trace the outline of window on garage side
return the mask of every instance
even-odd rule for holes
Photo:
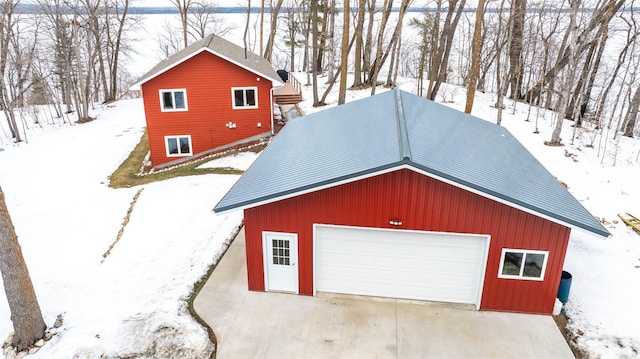
[[[500,264],[498,277],[503,278],[533,280],[543,281],[545,273],[548,255],[548,251],[524,250],[503,248]]]
[[[182,136],[165,136],[165,141],[166,151],[167,157],[175,157],[192,155],[191,136],[187,135]]]
[[[258,108],[257,95],[257,87],[252,87],[240,88],[232,88],[233,106],[234,109]]]
[[[187,102],[186,89],[169,89],[165,90],[160,90],[161,111],[165,112],[178,111],[187,111]]]

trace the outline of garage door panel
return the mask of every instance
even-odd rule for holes
[[[445,234],[441,233],[389,230],[380,230],[351,227],[316,226],[316,291],[352,294],[477,304],[482,281],[485,259],[486,236]]]

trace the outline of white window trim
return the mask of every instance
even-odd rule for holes
[[[171,135],[169,136],[164,136],[165,150],[167,158],[168,157],[184,157],[193,155],[193,145],[191,135]],[[168,143],[168,139],[178,139],[178,149],[179,147],[179,139],[182,138],[186,138],[184,137],[188,138],[189,142],[189,146],[190,152],[188,153],[170,154],[169,151]]]
[[[232,87],[231,89],[231,93],[232,109],[255,109],[259,107],[258,98],[258,88],[256,87]],[[256,102],[255,106],[236,106],[235,103],[235,91],[238,90],[254,90],[255,96],[255,102]],[[246,103],[246,99],[245,97],[245,101]]]
[[[187,94],[186,88],[178,88],[174,89],[160,89],[159,92],[160,106],[161,112],[181,112],[188,111],[188,107]],[[185,106],[184,108],[176,109],[177,108],[170,109],[166,109],[164,108],[163,99],[163,92],[170,92],[172,93],[174,104],[174,108],[175,106],[175,95],[173,95],[177,92],[183,92],[184,94],[184,102]]]
[[[527,280],[540,281],[544,281],[548,259],[549,251],[531,250],[518,249],[508,248],[503,248],[502,251],[498,273],[498,278],[509,279]],[[541,270],[541,276],[538,278],[531,277],[527,277],[523,276],[524,267],[524,263],[526,260],[526,254],[543,254],[544,256],[543,264]],[[502,274],[504,263],[504,259],[507,252],[523,253],[523,264],[520,269],[520,275],[506,275]]]

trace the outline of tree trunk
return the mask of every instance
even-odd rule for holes
[[[575,121],[574,126],[580,127],[582,123],[582,118],[584,115],[588,101],[589,100],[584,98],[590,94],[590,89],[587,88],[589,84],[589,76],[591,68],[596,65],[594,63],[594,57],[597,46],[597,41],[593,40],[584,60],[581,74],[577,79],[577,83],[575,87],[569,104],[566,110],[565,118]]]
[[[336,72],[334,76],[327,81],[327,87],[324,92],[322,96],[319,100],[317,106],[322,106],[326,105],[326,99],[332,89],[340,74],[340,72]],[[354,41],[355,35],[354,35],[349,42],[347,53],[351,51],[350,50],[352,46]]]
[[[569,102],[568,98],[572,88],[577,64],[577,58],[580,53],[577,48],[578,44],[577,27],[577,16],[578,8],[580,4],[580,0],[570,0],[571,5],[570,20],[568,28],[571,40],[567,49],[568,53],[567,61],[569,66],[568,72],[565,76],[565,80],[560,95],[560,104],[557,113],[557,121],[550,140],[547,144],[553,146],[557,146],[561,145],[561,137],[560,137],[564,119],[564,115]]]
[[[431,63],[429,77],[429,87],[427,93],[427,97],[432,100],[435,100],[441,84],[447,80],[449,66],[448,61],[456,29],[467,0],[449,0],[445,22],[442,28],[442,32],[438,39],[438,47],[432,48]],[[437,20],[440,15],[440,2],[438,2],[438,11],[435,16]],[[434,31],[439,31],[438,27],[434,25]],[[456,11],[456,6],[458,7]]]
[[[397,78],[397,73],[399,64],[398,60],[400,56],[401,47],[402,43],[402,25],[399,29],[399,32],[391,53],[391,56],[389,64],[389,70],[387,74],[387,79],[385,85],[385,87],[391,88],[395,87],[395,81]]]
[[[2,275],[4,287],[11,314],[14,330],[13,345],[19,352],[31,347],[35,342],[44,337],[46,328],[29,274],[5,201],[4,193],[0,187],[0,271]]]
[[[343,28],[341,48],[340,80],[339,90],[338,105],[345,104],[346,96],[347,68],[348,68],[349,41],[350,17],[350,0],[344,0],[343,19]]]
[[[363,48],[362,65],[362,71],[366,77],[369,73],[371,66],[371,53],[373,45],[373,26],[375,18],[376,0],[369,0],[369,17],[367,27],[367,31],[364,49]],[[364,82],[369,82],[369,79],[365,77]]]
[[[623,136],[629,137],[633,137],[634,133],[634,130],[637,119],[640,106],[640,86],[638,86],[630,103],[625,117],[624,124],[625,124]]]
[[[287,18],[289,34],[290,40],[289,39],[290,62],[290,72],[295,72],[295,50],[296,46],[297,26],[295,20],[295,13],[293,9],[287,9]]]
[[[523,34],[525,15],[527,5],[526,0],[513,0],[510,17],[509,19],[512,32],[510,35],[509,58],[509,82],[511,90],[510,95],[510,99],[521,99],[521,87],[523,76],[523,58],[522,53],[523,45]]]
[[[335,0],[331,0],[328,11],[329,13],[328,37],[327,41],[328,45],[327,47],[328,51],[327,68],[327,82],[333,77],[335,68],[335,54],[336,50],[334,45],[335,25],[335,16],[337,12],[335,5]]]
[[[502,31],[504,4],[505,0],[502,0],[501,3],[498,15],[498,29],[495,34],[496,42],[496,71],[497,93],[497,102],[496,100],[497,115],[496,124],[500,126],[502,121],[503,107],[505,91],[505,86],[503,83],[501,76],[501,55],[503,46],[504,46],[500,39]],[[507,32],[509,34],[513,32]],[[509,43],[507,40],[507,44]]]
[[[625,61],[628,51],[631,45],[635,42],[638,35],[638,31],[632,34],[628,32],[628,38],[626,43],[624,47],[618,56],[617,64],[613,72],[610,77],[610,80],[605,89],[601,95],[600,100],[595,113],[595,117],[597,122],[596,128],[600,128],[602,122],[601,120],[609,93],[615,82],[616,82],[618,73],[620,69]]]
[[[480,60],[482,45],[482,27],[484,19],[484,10],[485,0],[479,0],[476,11],[476,15],[474,31],[472,43],[471,69],[467,88],[467,92],[465,109],[465,113],[471,114],[474,101],[476,84],[479,75],[480,65]]]
[[[374,61],[373,66],[369,74],[369,81],[368,81],[371,85],[371,95],[374,95],[377,84],[377,77],[379,70],[381,66],[382,54],[383,49],[382,48],[384,38],[384,34],[387,22],[391,12],[393,1],[389,0],[384,0],[383,11],[382,18],[378,34],[377,40],[376,51],[376,55]],[[407,1],[403,0],[403,4]]]
[[[110,86],[109,95],[106,101],[110,102],[116,100],[118,95],[118,68],[119,56],[121,47],[123,31],[129,8],[129,0],[124,0],[122,8],[116,6],[116,11],[118,23],[118,29],[116,33],[116,39],[115,44],[113,50],[111,69],[110,74]],[[118,16],[120,13],[121,10],[122,12],[121,16]]]
[[[317,74],[321,74],[323,70],[324,54],[326,48],[327,34],[328,22],[327,5],[324,3],[322,3],[323,16],[322,21],[322,29],[318,34],[317,19],[316,20],[315,34],[317,38],[317,42],[313,44],[316,46],[316,57],[314,57],[315,65],[315,71]],[[316,8],[317,10],[315,14],[316,18],[318,16],[318,8],[319,6],[318,1],[316,1]]]
[[[354,65],[354,79],[351,88],[358,88],[363,85],[361,72],[362,68],[363,38],[364,16],[365,12],[366,0],[358,0],[358,7],[357,20],[355,32],[355,42]]]
[[[245,54],[245,58],[247,57],[248,45],[248,39],[247,39],[250,20],[251,14],[251,0],[246,0],[248,1],[247,6],[247,19],[246,19],[244,31],[243,36],[243,41]]]
[[[318,0],[311,0],[311,24],[312,46],[312,59],[313,63],[311,71],[312,71],[312,82],[313,102],[313,106],[316,107],[322,105],[319,101],[318,94],[318,75],[316,67],[316,60],[318,57],[318,18]]]
[[[260,16],[259,37],[259,48],[260,52],[258,53],[263,53],[263,48],[264,50],[263,43],[264,22],[264,19],[265,0],[261,0]],[[266,51],[264,53],[264,57],[268,60],[270,61],[270,58],[271,54],[269,54],[269,58],[267,58]]]
[[[276,34],[277,26],[277,21],[278,17],[283,1],[284,0],[279,0],[276,4],[275,8],[271,8],[271,20],[269,37],[264,51],[264,57],[267,61],[271,62],[272,53]]]

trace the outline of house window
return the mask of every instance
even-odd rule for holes
[[[257,95],[257,87],[248,87],[246,88],[232,88],[232,92],[233,108],[235,109],[258,108]]]
[[[536,280],[543,281],[545,273],[548,255],[548,251],[523,250],[515,249],[509,249],[503,248],[502,253],[498,277],[501,278],[505,278],[531,280]]]
[[[187,135],[183,136],[165,136],[165,140],[166,150],[167,157],[175,157],[192,155],[191,135]]]
[[[166,90],[160,90],[160,95],[161,111],[165,112],[178,111],[187,111],[187,104],[186,89],[168,89]]]

